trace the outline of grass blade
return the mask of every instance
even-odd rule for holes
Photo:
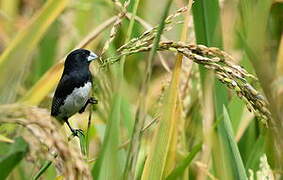
[[[197,44],[201,44],[214,47],[222,48],[223,45],[222,40],[221,24],[220,17],[220,13],[219,4],[218,0],[214,0],[208,1],[204,0],[200,0],[195,2],[192,9],[193,11],[194,24],[196,36]],[[228,101],[227,92],[222,84],[216,81],[214,88],[215,88],[216,102],[215,100],[216,110],[216,115],[220,115],[222,111],[222,106],[223,104],[227,105]],[[207,71],[200,65],[200,70],[202,82],[203,89],[205,89],[205,80]]]
[[[161,116],[158,127],[155,133],[154,138],[151,145],[149,154],[147,159],[145,165],[142,177],[142,180],[154,179],[155,180],[164,178],[164,176],[168,154],[171,142],[173,141],[174,132],[176,124],[177,119],[176,115],[177,111],[177,98],[178,93],[177,89],[173,89],[174,85],[174,81],[173,80],[170,89],[166,92],[164,104],[163,109],[163,113]]]
[[[122,97],[120,95],[116,93],[114,96],[112,108],[110,114],[106,131],[106,134],[104,138],[102,147],[100,155],[97,161],[93,167],[92,170],[92,174],[95,179],[116,179],[120,177],[121,177],[122,167],[117,165],[119,165],[118,157],[119,135],[119,124],[120,120],[117,118],[120,118],[120,106],[119,102],[122,100],[117,99]]]
[[[83,155],[84,156],[86,156],[87,155],[86,138],[83,132],[79,131],[78,132],[78,136],[80,144],[81,152]]]
[[[202,143],[199,144],[192,148],[191,152],[189,153],[185,159],[180,162],[177,166],[170,174],[166,179],[167,180],[174,180],[181,176],[184,172],[186,169],[190,164],[197,154],[201,149],[202,145]]]
[[[193,10],[194,26],[196,35],[196,39],[198,44],[203,44],[207,46],[212,46],[221,48],[222,46],[222,39],[220,19],[218,0],[214,0],[208,1],[204,0],[200,0],[194,2],[192,10]]]
[[[144,171],[141,179],[161,179],[165,177],[171,170],[172,164],[169,162],[172,162],[172,157],[175,153],[174,149],[176,145],[176,138],[177,134],[176,125],[181,113],[180,101],[178,101],[178,93],[182,60],[182,56],[178,55],[173,74],[171,83],[168,90],[165,95],[165,98],[163,108],[163,113],[161,116],[160,122],[152,143],[150,152],[146,161]],[[167,1],[167,4],[164,15],[166,12],[167,14],[172,1]],[[170,144],[172,145],[170,148]]]
[[[257,170],[260,158],[264,153],[264,151],[265,139],[263,135],[260,135],[254,144],[254,146],[253,146],[249,156],[246,163],[246,169],[250,169]]]
[[[52,161],[46,161],[40,169],[35,175],[32,179],[32,180],[36,180],[39,179],[42,174],[49,168],[52,163]]]
[[[222,112],[222,106],[228,104],[228,99],[227,92],[224,86],[219,82],[214,80],[214,78],[210,77],[212,72],[206,70],[203,66],[199,66],[200,76],[203,95],[203,107],[206,107],[203,111],[203,128],[204,144],[207,144],[203,150],[201,161],[204,163],[208,163],[211,157],[210,153],[212,147],[212,155],[218,157],[212,157],[216,160],[215,162],[216,166],[215,167],[216,174],[221,175],[222,167],[223,167],[221,159],[222,154],[218,152],[219,148],[209,142],[214,141],[210,138],[213,137],[215,133],[212,125],[215,118],[220,120]],[[211,46],[216,47],[222,48],[223,44],[222,41],[222,37],[220,15],[219,0],[212,0],[208,1],[204,0],[197,0],[193,5],[192,11],[193,9],[194,26],[196,37],[197,44],[202,44],[211,47]],[[204,174],[201,172],[199,172],[199,178],[204,178]]]
[[[164,104],[170,104],[169,100],[172,96],[175,100],[170,108],[174,108],[174,104],[176,109],[170,116],[173,119],[170,122],[169,126],[173,128],[173,130],[172,134],[167,134],[170,136],[171,140],[170,145],[168,151],[168,155],[166,160],[166,164],[164,172],[164,177],[165,177],[174,169],[176,162],[177,147],[178,135],[178,130],[183,128],[183,124],[181,122],[185,120],[182,118],[181,114],[183,114],[183,109],[181,105],[182,104],[182,98],[181,100],[179,91],[182,68],[182,64],[183,56],[182,54],[178,54],[176,57],[175,66],[173,71],[171,83],[169,89],[170,93],[168,99],[165,96],[165,100]],[[190,18],[190,11],[192,4],[192,0],[188,1],[188,10],[186,11],[185,18],[185,23],[184,23],[182,31],[180,40],[185,43],[187,39],[188,30],[188,26]],[[166,109],[165,107],[162,108]]]
[[[13,143],[14,143],[14,140],[11,139],[5,136],[0,134],[0,142]]]
[[[163,32],[165,26],[165,22],[164,22],[168,14],[172,1],[173,0],[168,0],[166,4],[166,7],[161,18],[161,21],[159,26],[158,29],[156,37],[154,38],[152,50],[151,48],[149,56],[146,66],[146,74],[144,79],[143,80],[140,94],[141,100],[139,101],[137,113],[136,113],[134,129],[133,134],[131,140],[128,157],[127,158],[126,169],[130,166],[131,170],[127,172],[125,169],[124,177],[130,179],[134,178],[135,174],[136,164],[139,152],[140,146],[141,132],[144,125],[145,119],[146,110],[145,103],[146,105],[145,98],[142,97],[145,97],[148,91],[149,87],[149,82],[151,77],[152,71],[152,66],[154,58],[157,52],[158,45],[160,41],[162,32]]]
[[[234,179],[241,180],[247,180],[247,177],[244,165],[243,164],[241,156],[236,142],[234,138],[233,131],[231,123],[228,112],[225,106],[223,106],[223,114],[224,116],[223,121],[220,122],[219,125],[221,141],[223,142],[224,150],[225,151],[227,152],[227,156],[229,157],[229,161],[233,175]]]

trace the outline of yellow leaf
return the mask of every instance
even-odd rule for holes
[[[14,143],[13,142],[15,141],[13,140],[8,138],[0,134],[0,142]]]
[[[279,49],[277,57],[277,71],[278,75],[282,76],[283,74],[283,36],[282,34],[281,39]]]
[[[41,102],[41,101],[51,90],[59,80],[60,77],[63,71],[63,62],[59,61],[61,62],[55,65],[45,73],[43,77],[31,88],[28,92],[20,101],[26,104],[31,105],[36,105]]]
[[[142,180],[147,180],[152,179],[156,180],[165,178],[171,171],[174,168],[176,152],[177,140],[177,125],[180,119],[181,108],[181,104],[178,100],[179,96],[180,72],[181,74],[182,61],[183,55],[178,54],[176,59],[175,64],[174,70],[172,74],[172,79],[169,88],[165,94],[165,98],[162,109],[163,113],[160,119],[159,125],[155,133],[155,135],[151,145],[149,154],[145,164],[144,170],[142,176]],[[186,41],[187,27],[188,20],[189,16],[187,14],[181,38],[182,41]],[[189,1],[189,9],[190,9],[192,1]]]
[[[59,176],[58,176],[54,179],[57,180],[63,180],[64,178],[65,177],[61,175]]]

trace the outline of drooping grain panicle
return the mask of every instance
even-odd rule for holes
[[[10,123],[17,124],[21,125],[30,131],[33,137],[43,145],[47,147],[49,151],[55,151],[63,162],[63,166],[59,169],[62,171],[62,175],[67,178],[72,180],[79,179],[87,179],[91,178],[90,172],[88,167],[85,161],[83,160],[79,150],[68,144],[66,140],[64,140],[63,136],[59,134],[58,130],[58,126],[56,126],[55,121],[52,120],[47,110],[31,106],[19,104],[13,104],[9,105],[0,105],[0,123]],[[54,161],[58,161],[57,157]]]
[[[245,69],[240,66],[233,63],[234,61],[232,57],[225,52],[217,48],[211,47],[210,48],[203,45],[190,45],[180,42],[166,41],[168,42],[160,42],[158,49],[160,51],[165,51],[178,52],[182,54],[187,57],[194,62],[202,65],[206,68],[214,71],[218,80],[219,80],[229,88],[234,91],[235,91],[238,96],[246,103],[249,110],[254,112],[256,116],[263,120],[264,124],[268,125],[268,120],[271,120],[271,115],[267,107],[268,103],[264,97],[250,84],[248,82],[248,78],[256,81],[258,79],[251,74],[248,73]],[[130,48],[127,46],[123,46],[119,49],[120,55],[129,55],[141,52],[149,51],[152,47],[152,41],[146,42],[144,37],[142,38],[138,38],[145,42],[141,45],[139,41],[135,41]],[[109,63],[115,63],[119,58],[115,57],[114,59],[112,56],[112,62]],[[152,32],[147,32],[147,34],[152,34]]]
[[[118,52],[122,50],[123,49],[128,49],[142,47],[150,44],[150,42],[152,42],[157,32],[158,28],[158,26],[156,26],[144,32],[143,34],[136,38],[131,39],[129,42],[123,45],[117,50]],[[173,21],[176,17],[180,16],[180,15],[188,10],[187,7],[183,7],[179,9],[175,12],[175,13],[167,17],[165,21],[165,27],[164,31],[168,31],[177,24],[182,22],[178,21]]]
[[[207,47],[203,45],[189,45],[182,42],[176,42],[169,41],[165,42],[160,42],[158,49],[160,51],[168,50],[174,52],[179,52],[190,59],[199,64],[202,64],[205,68],[214,70],[217,78],[229,88],[235,91],[240,98],[246,103],[249,110],[254,112],[256,116],[263,120],[265,124],[267,124],[267,120],[271,119],[271,115],[267,107],[268,104],[265,98],[254,88],[248,83],[247,78],[251,78],[253,80],[257,80],[257,78],[251,74],[248,73],[245,69],[240,66],[233,63],[235,62],[231,56],[227,53],[217,48],[213,47]],[[136,53],[149,51],[152,47],[152,42],[155,36],[158,27],[155,27],[145,32],[141,36],[134,38],[124,45],[123,45],[118,49],[119,55],[116,57],[112,57],[108,58],[106,62],[111,64],[117,62],[121,56],[134,54]],[[184,12],[188,9],[182,8],[175,13],[176,14],[170,15],[166,20],[167,24],[167,28],[173,18],[177,17],[181,12]],[[101,65],[105,67],[105,64]]]

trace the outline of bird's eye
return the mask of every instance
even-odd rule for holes
[[[83,52],[81,55],[82,58],[86,58],[88,56],[87,53]]]

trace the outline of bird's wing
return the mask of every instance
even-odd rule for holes
[[[65,100],[66,96],[72,92],[72,86],[71,88],[72,82],[72,77],[68,75],[63,75],[61,79],[60,80],[55,92],[52,103],[51,111],[51,115],[53,116],[57,116],[59,114],[59,110],[60,106],[64,103],[64,98]]]
[[[74,88],[83,86],[85,82],[90,81],[91,81],[91,77],[90,73],[87,73],[87,74],[76,72],[74,72],[70,74],[63,74],[62,78],[61,78],[59,83],[56,89],[52,103],[51,111],[51,115],[53,116],[57,116],[59,114],[59,110],[60,106],[64,103],[64,101],[67,96],[67,95],[71,94],[74,89]]]
[[[63,98],[58,97],[54,97],[52,103],[51,111],[51,115],[55,117],[59,114],[59,109],[61,105],[62,103],[63,105],[63,100],[64,102]]]

